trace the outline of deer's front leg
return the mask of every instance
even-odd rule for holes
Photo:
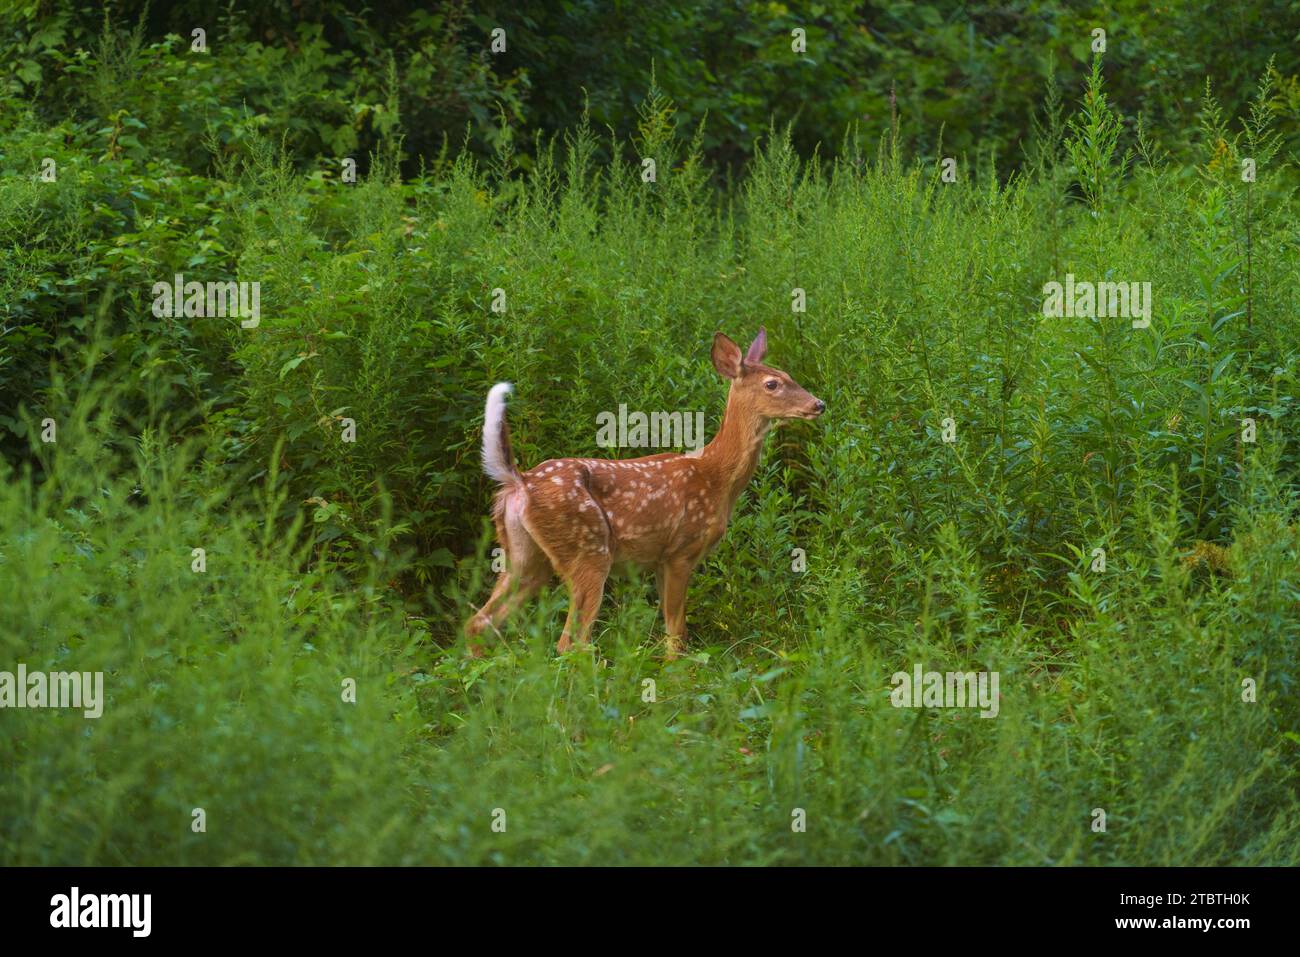
[[[666,655],[671,661],[684,651],[687,637],[685,610],[687,585],[694,566],[690,562],[678,560],[666,563],[659,568],[657,576],[660,586],[661,605],[666,629]]]

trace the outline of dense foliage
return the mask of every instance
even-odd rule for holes
[[[1281,81],[1273,104],[1294,122],[1300,113],[1300,12],[1292,0],[1191,0],[1155,5],[1143,0],[1014,0],[997,3],[831,2],[802,4],[733,0],[608,2],[604,0],[488,0],[435,3],[386,0],[372,9],[344,0],[119,1],[101,5],[59,0],[15,0],[0,16],[5,36],[0,84],[12,95],[34,102],[43,121],[107,122],[110,104],[149,124],[156,134],[186,132],[169,153],[196,168],[208,159],[196,134],[210,124],[223,143],[238,139],[244,110],[302,166],[352,152],[362,161],[400,127],[404,173],[464,144],[482,159],[508,144],[524,167],[535,159],[534,132],[564,133],[587,111],[594,129],[630,141],[652,71],[686,130],[701,127],[701,151],[717,174],[738,173],[776,118],[801,154],[838,155],[848,142],[871,147],[896,119],[902,144],[910,155],[995,158],[1004,170],[1024,163],[1042,90],[1055,72],[1066,89],[1078,88],[1088,73],[1096,29],[1106,30],[1110,94],[1131,134],[1142,116],[1160,145],[1185,159],[1193,154],[1195,120],[1207,77],[1230,114],[1244,113],[1256,80],[1273,64]],[[198,61],[187,55],[194,29],[205,29],[215,55]],[[98,65],[95,82],[83,84],[88,60],[75,51],[86,50]],[[104,50],[106,12],[113,32],[129,34]],[[493,30],[504,30],[505,49],[492,52]],[[794,30],[804,30],[802,53],[792,50]]]
[[[408,13],[374,24],[334,3],[272,4],[219,18],[205,55],[189,51],[187,4],[103,24],[68,4],[18,4],[6,31],[0,124],[0,668],[103,670],[109,696],[102,718],[39,710],[0,712],[0,861],[7,863],[1299,863],[1300,563],[1294,431],[1300,359],[1295,65],[1281,33],[1234,49],[1193,4],[1121,18],[1146,54],[1122,43],[1042,93],[1048,53],[1023,32],[1053,23],[1060,52],[1084,57],[1092,15],[1029,2],[950,13],[935,5],[891,4],[866,31],[837,4],[809,16],[847,50],[809,66],[810,79],[765,64],[799,17],[777,3],[692,6],[567,3]],[[650,581],[617,579],[606,599],[594,655],[553,656],[566,597],[557,589],[530,606],[485,659],[466,658],[459,626],[490,580],[489,486],[476,461],[486,388],[509,379],[514,450],[526,466],[557,455],[597,455],[596,415],[616,408],[703,410],[712,433],[726,396],[706,351],[716,328],[747,339],[763,323],[771,357],[829,404],[827,417],[777,428],[725,540],[692,581],[693,657],[664,664]],[[890,707],[890,676],[913,667],[999,671],[1001,714]],[[261,282],[261,324],[155,315],[152,288],[176,275]],[[1043,317],[1043,284],[1065,278],[1151,282],[1152,321]],[[511,66],[469,52],[498,18],[519,33]],[[959,159],[949,183],[933,149],[941,120]],[[866,110],[880,123],[843,138],[844,119]],[[849,67],[873,55],[891,66],[866,78]],[[1284,23],[1288,4],[1261,3],[1251,13]],[[339,157],[359,157],[358,182],[344,182]],[[897,133],[883,84],[897,74]],[[469,118],[470,143],[442,147]]]

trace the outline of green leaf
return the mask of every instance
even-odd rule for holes
[[[288,373],[303,363],[310,356],[304,353],[296,356],[284,363],[281,368],[279,373],[279,377],[282,381]]]

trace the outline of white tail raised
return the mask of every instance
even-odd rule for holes
[[[506,396],[514,390],[509,382],[502,382],[493,386],[489,392],[486,404],[483,437],[482,458],[483,470],[491,478],[504,486],[517,483],[522,479],[513,460],[506,420]]]

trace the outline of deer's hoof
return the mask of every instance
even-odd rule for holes
[[[565,634],[557,641],[556,648],[557,654],[563,655],[567,653],[574,645],[567,634]]]

